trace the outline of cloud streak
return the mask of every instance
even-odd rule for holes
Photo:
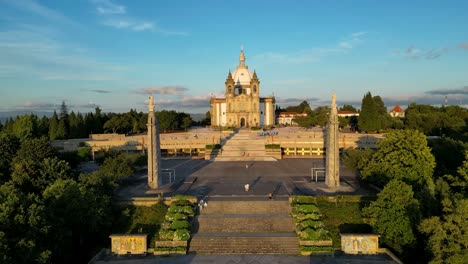
[[[112,2],[109,0],[95,0],[93,1],[96,5],[96,10],[99,14],[103,15],[114,14],[125,14],[126,12],[126,7],[122,5],[116,4]]]
[[[0,31],[0,71],[0,75],[19,76],[27,74],[34,78],[38,78],[44,80],[84,80],[103,81],[119,79],[126,68],[108,63],[98,61],[84,49],[78,46],[71,45],[57,40],[57,36],[54,31],[47,28],[43,29],[39,27],[26,25],[11,30]]]
[[[126,6],[118,4],[109,0],[93,0],[92,3],[94,3],[97,13],[102,17],[101,24],[105,26],[111,27],[117,29],[122,29],[131,30],[136,32],[140,32],[147,31],[161,34],[162,35],[187,36],[187,33],[178,31],[168,30],[155,23],[151,21],[146,20],[132,17],[127,14],[127,10]]]
[[[428,94],[435,95],[468,95],[468,86],[465,86],[461,88],[449,89],[438,89],[425,92]]]
[[[189,89],[185,87],[181,86],[153,86],[151,87],[147,87],[135,90],[134,91],[135,93],[142,94],[153,94],[178,96],[180,97],[184,95]]]
[[[316,62],[320,61],[324,57],[328,55],[333,54],[343,53],[347,52],[353,48],[357,45],[363,42],[363,37],[368,33],[363,31],[352,33],[343,40],[337,43],[325,48],[314,48],[299,50],[295,52],[282,53],[278,52],[267,52],[255,55],[255,59],[266,61],[276,62],[280,62],[288,64],[300,64]]]
[[[82,89],[82,91],[85,91],[99,93],[104,94],[111,93],[111,91],[98,89]]]
[[[70,25],[80,28],[83,26],[70,19],[61,13],[45,6],[40,4],[33,0],[7,0],[5,1],[1,1],[20,10],[40,17],[45,19]]]

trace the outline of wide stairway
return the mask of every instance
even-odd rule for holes
[[[195,219],[194,229],[196,231],[190,243],[189,252],[199,254],[292,254],[296,255],[299,254],[299,241],[295,234],[293,221],[290,215],[290,208],[288,200],[269,200],[263,197],[252,200],[253,198],[248,198],[251,200],[239,201],[231,197],[220,197],[215,200],[209,200],[207,205]]]
[[[232,137],[225,139],[222,143],[222,151],[220,155],[215,158],[215,161],[276,161],[276,159],[270,156],[267,156],[265,150],[265,142],[264,138],[259,138],[254,135],[249,129],[240,129],[232,135]]]

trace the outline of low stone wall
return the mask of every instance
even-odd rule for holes
[[[302,246],[331,246],[333,245],[333,241],[331,240],[321,240],[317,241],[307,240],[300,240],[299,244]]]

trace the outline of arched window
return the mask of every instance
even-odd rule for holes
[[[257,88],[255,84],[253,87],[253,92],[256,93],[257,92]]]

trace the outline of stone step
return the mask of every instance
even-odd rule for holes
[[[273,157],[269,156],[260,157],[262,156],[258,156],[240,157],[234,157],[236,156],[230,157],[224,157],[220,156],[218,157],[214,157],[210,160],[213,161],[221,161],[219,162],[226,161],[276,161],[278,160]]]
[[[289,201],[265,200],[267,201],[209,201],[208,206],[203,209],[201,213],[202,215],[209,214],[274,214],[289,214],[290,210]]]
[[[190,243],[189,251],[198,254],[299,254],[299,241],[297,237],[290,236],[286,237],[280,236],[251,237],[243,236],[199,236],[195,235],[192,239]]]
[[[270,215],[200,215],[195,218],[194,226],[194,230],[200,233],[218,233],[222,232],[227,233],[245,233],[249,232],[253,233],[260,232],[294,232],[294,224],[292,218],[288,215],[274,215],[268,214]]]

